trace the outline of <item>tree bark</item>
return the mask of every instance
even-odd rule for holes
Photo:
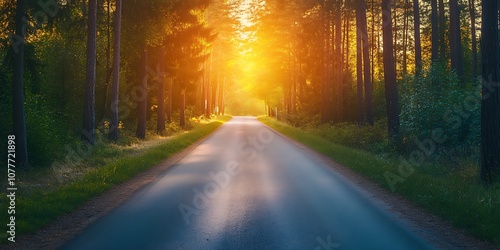
[[[371,54],[371,80],[372,84],[374,82],[375,70],[375,52],[377,51],[378,47],[377,48],[375,44],[373,41],[372,46],[370,46]],[[375,9],[375,0],[372,0],[371,3],[372,22],[371,25],[371,36],[373,40],[375,36],[375,16],[376,18]]]
[[[342,74],[347,76],[344,86],[344,90],[343,91],[345,95],[343,99],[344,99],[344,114],[344,119],[349,120],[347,121],[352,121],[351,117],[352,111],[351,109],[352,107],[350,100],[351,100],[351,95],[352,83],[350,78],[351,74],[349,67],[350,45],[350,31],[351,11],[345,7],[344,25],[343,34],[343,46],[342,61],[342,65],[345,65],[342,70],[343,70]],[[372,57],[373,59],[373,52]]]
[[[329,108],[329,99],[331,94],[330,89],[328,75],[329,63],[329,57],[328,59],[329,51],[329,45],[330,29],[326,27],[327,20],[325,12],[322,14],[321,23],[322,37],[321,35],[322,43],[322,50],[321,63],[323,71],[322,73],[323,75],[321,85],[321,108],[320,106],[321,114],[321,122],[324,123],[328,122],[330,117],[329,116],[330,109]]]
[[[364,92],[363,85],[362,56],[361,26],[361,13],[357,8],[356,13],[356,59],[357,87],[357,92],[358,114],[358,124],[364,124],[365,120],[364,107],[364,99],[363,90]]]
[[[298,74],[299,74],[297,70],[297,48],[295,41],[292,47],[293,52],[293,68],[294,72],[293,79],[292,100],[292,112],[295,113],[296,113],[298,103],[297,94]]]
[[[367,31],[366,12],[366,0],[358,0],[358,6],[360,13],[360,20],[361,28],[360,26],[362,45],[363,60],[364,74],[364,95],[365,113],[366,123],[370,125],[374,125],[373,100],[373,88],[370,75],[370,71],[369,44]]]
[[[292,64],[292,46],[290,41],[288,44],[288,52],[287,50],[288,58],[288,63],[287,67],[288,71],[288,75],[289,79],[288,80],[285,84],[287,84],[287,86],[286,90],[288,93],[288,97],[286,100],[286,113],[289,114],[291,113],[292,109],[292,93],[293,83]],[[225,77],[224,80],[225,82]],[[222,105],[221,108],[222,110]]]
[[[158,99],[157,120],[157,133],[160,134],[164,132],[165,130],[165,74],[164,70],[165,66],[164,59],[165,61],[165,53],[163,49],[161,49],[159,63],[160,72],[160,76],[158,80],[157,101]]]
[[[84,101],[83,123],[82,136],[81,134],[82,140],[92,145],[95,145],[95,92],[96,70],[96,33],[97,11],[97,0],[89,0],[88,24],[87,37],[87,46],[86,77],[86,83]]]
[[[224,115],[225,111],[225,107],[226,85],[226,76],[224,76],[222,87],[221,94],[220,107],[220,111],[221,115]]]
[[[142,93],[141,99],[139,100],[138,107],[138,123],[136,133],[136,137],[140,139],[145,139],[146,129],[147,102],[147,91],[148,87],[147,86],[148,82],[147,67],[148,58],[147,50],[147,46],[144,42],[143,49],[141,56],[141,78],[142,76],[141,83],[140,88],[139,88]]]
[[[432,28],[431,39],[431,58],[432,62],[437,62],[439,59],[439,28],[437,0],[431,0],[431,24]]]
[[[110,84],[111,78],[113,73],[111,65],[112,64],[111,60],[111,0],[106,0],[106,38],[106,77],[104,85],[102,88],[102,103],[99,122],[104,122],[105,117],[108,110],[108,95]],[[99,125],[104,125],[103,123]]]
[[[114,141],[118,140],[119,132],[118,128],[119,124],[118,108],[119,104],[119,86],[120,68],[121,32],[121,18],[122,4],[122,0],[116,0],[116,5],[114,25],[114,35],[113,68],[113,75],[112,90],[110,110],[111,112],[110,122],[109,139]]]
[[[385,88],[386,94],[386,103],[388,122],[388,133],[391,138],[395,138],[399,133],[399,116],[398,97],[396,81],[396,75],[393,55],[392,32],[391,7],[391,3],[390,0],[382,0],[383,26],[383,52]]]
[[[201,113],[204,117],[206,113],[207,99],[206,77],[207,73],[206,67],[207,65],[206,60],[203,64],[203,73],[202,80],[201,85],[202,83],[201,90],[201,103],[200,108],[201,106]]]
[[[450,46],[451,68],[455,70],[460,80],[463,81],[463,68],[461,36],[460,25],[460,12],[458,4],[458,0],[449,0],[450,14]]]
[[[477,49],[476,28],[476,22],[475,5],[474,0],[469,0],[469,9],[471,21],[471,36],[472,56],[472,71],[473,77],[476,77],[478,73],[477,70]]]
[[[217,76],[214,100],[214,104],[215,106],[214,111],[215,115],[219,115],[219,98],[220,84],[220,80],[221,62],[221,58],[220,47],[218,50],[217,71]]]
[[[180,123],[179,121],[180,127],[184,128],[186,124],[185,119],[185,105],[186,93],[186,89],[185,89],[181,91],[180,106]]]
[[[407,56],[408,36],[409,23],[408,4],[409,0],[405,0],[403,4],[404,4],[403,11],[403,22],[402,39],[403,37],[402,46],[403,54],[402,65],[402,69],[403,75],[407,75]]]
[[[500,87],[498,83],[500,80],[500,61],[498,31],[498,1],[482,0],[482,34],[481,51],[488,52],[482,54],[482,89],[481,112],[481,171],[480,175],[482,180],[487,183],[491,183],[499,173],[500,169],[500,132],[500,98]]]
[[[210,59],[208,75],[207,80],[207,107],[205,111],[206,112],[205,115],[207,118],[210,118],[211,114],[212,96],[212,88],[211,83],[212,85],[211,77],[212,71],[213,55],[213,51],[210,55]]]
[[[344,96],[343,89],[344,86],[343,81],[343,72],[342,51],[341,47],[342,39],[342,1],[338,1],[336,4],[335,22],[335,49],[336,55],[335,53],[336,63],[336,72],[337,76],[336,78],[338,83],[337,90],[337,121],[343,121],[343,110],[344,112],[343,104],[343,100]]]
[[[422,69],[422,58],[421,51],[420,30],[420,19],[419,4],[419,0],[413,0],[413,4],[414,24],[414,31],[415,51],[415,75],[419,75]]]
[[[438,60],[439,60],[443,62],[447,62],[446,49],[445,30],[446,32],[446,22],[445,15],[444,2],[443,0],[439,0],[439,51],[439,56]]]
[[[171,123],[172,121],[172,97],[173,85],[173,81],[171,77],[170,78],[169,76],[167,85],[168,99],[167,116],[167,123]]]
[[[26,0],[17,0],[15,19],[15,33],[16,39],[19,39],[19,43],[14,45],[13,68],[13,78],[12,101],[13,123],[13,133],[15,137],[16,158],[17,166],[22,167],[28,167],[27,139],[27,135],[24,102],[24,83],[23,79],[24,69],[24,43],[25,39],[23,26],[24,26],[23,20],[26,14]]]

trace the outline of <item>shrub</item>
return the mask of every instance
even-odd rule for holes
[[[432,131],[439,130],[443,132],[446,140],[441,146],[441,152],[449,152],[466,148],[477,147],[479,142],[480,102],[479,96],[480,92],[478,88],[474,87],[467,87],[465,84],[461,83],[455,73],[447,71],[443,66],[435,65],[433,70],[428,70],[419,76],[410,76],[405,78],[400,85],[401,89],[401,127],[403,134],[403,143],[411,144],[416,139],[421,140],[432,138]]]
[[[70,136],[71,130],[66,125],[61,116],[55,112],[48,109],[44,103],[44,99],[38,95],[31,96],[27,94],[25,107],[27,130],[28,156],[30,161],[30,165],[37,166],[47,166],[55,159],[61,157],[65,147],[68,143],[72,141]]]
[[[388,147],[387,126],[387,121],[384,119],[376,122],[374,126],[359,126],[355,124],[346,122],[332,125],[330,124],[324,124],[313,128],[309,128],[308,131],[332,142],[339,144],[353,147],[373,151],[379,153],[386,151]]]
[[[281,117],[284,117],[284,121],[289,124],[295,127],[315,127],[319,125],[319,116],[312,116],[309,114],[304,113],[306,112],[300,112],[299,110],[299,112],[288,114],[285,113],[283,114],[280,113]]]

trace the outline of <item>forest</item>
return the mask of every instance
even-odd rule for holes
[[[412,166],[411,171],[422,171],[439,180],[451,179],[498,193],[500,170],[500,45],[498,36],[500,9],[498,1],[478,0],[165,0],[0,0],[0,116],[1,160],[8,162],[7,150],[15,140],[16,169],[27,177],[32,172],[48,174],[82,162],[88,165],[106,164],[108,160],[88,160],[108,155],[122,156],[121,148],[182,134],[225,115],[242,116],[266,116],[343,146],[369,152],[378,158],[394,160]],[[400,168],[399,173],[387,172],[381,177],[393,190],[408,177]],[[490,197],[491,207],[500,205],[500,200]],[[490,240],[497,234],[490,232],[486,239]]]
[[[481,43],[484,39],[481,27],[489,31],[479,1],[438,0],[360,1],[256,1],[244,0],[222,1],[174,1],[160,0],[138,1],[48,1],[4,1],[1,6],[2,30],[0,53],[3,60],[0,69],[2,84],[1,98],[2,138],[13,132],[19,140],[21,158],[28,159],[22,165],[47,166],[64,155],[64,148],[69,142],[79,144],[81,139],[90,144],[116,142],[120,137],[145,139],[147,134],[168,134],[188,127],[191,120],[229,112],[234,115],[268,114],[295,126],[318,128],[331,136],[363,148],[407,152],[423,141],[432,140],[434,135],[443,139],[427,159],[446,161],[451,169],[482,160],[482,179],[490,183],[499,168],[498,100],[495,67],[485,63],[497,60],[483,57]],[[491,155],[482,158],[480,152]],[[487,50],[497,51],[496,45]]]

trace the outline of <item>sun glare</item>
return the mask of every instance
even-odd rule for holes
[[[239,6],[236,11],[237,11],[237,16],[240,22],[243,27],[250,27],[255,24],[252,20],[251,5],[252,7],[254,1],[252,0],[244,0],[242,1],[241,1]]]

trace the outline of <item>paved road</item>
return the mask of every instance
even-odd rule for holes
[[[406,229],[403,224],[370,201],[341,176],[287,140],[276,134],[252,117],[235,117],[218,130],[178,163],[162,174],[155,183],[143,189],[124,204],[97,221],[63,247],[63,249],[355,249],[429,249],[429,245]]]

